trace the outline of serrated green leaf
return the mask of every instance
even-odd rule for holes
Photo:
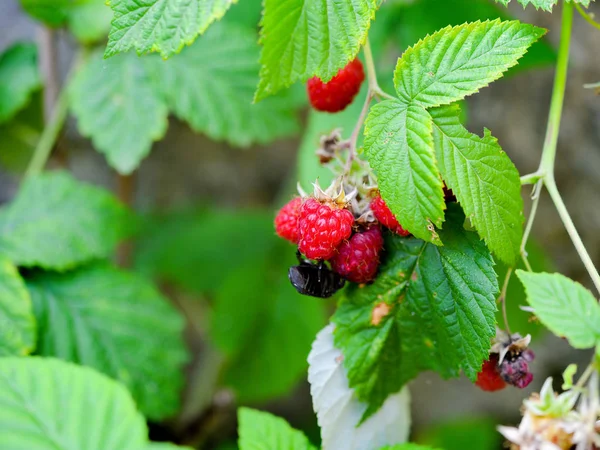
[[[99,52],[95,52],[75,76],[70,87],[70,95],[72,111],[78,120],[78,128],[82,135],[91,138],[97,150],[105,154],[110,165],[122,174],[128,174],[135,170],[150,151],[153,142],[163,137],[167,129],[168,108],[152,83],[142,60],[133,54],[122,55],[105,61]]]
[[[26,358],[8,357],[0,360],[0,448],[13,450],[22,449],[50,450],[59,449],[96,450],[138,450],[144,447],[147,441],[147,429],[143,416],[138,412],[131,396],[122,385],[93,370],[51,358],[30,357]]]
[[[305,375],[307,366],[306,359],[315,334],[326,324],[324,303],[318,299],[298,294],[288,281],[287,269],[296,263],[293,249],[284,242],[272,242],[269,248],[264,249],[261,258],[251,261],[228,274],[214,299],[214,310],[211,319],[211,337],[229,359],[228,369],[224,377],[224,382],[236,390],[238,400],[243,403],[262,401],[288,393]]]
[[[198,35],[204,33],[211,23],[223,17],[229,7],[236,0],[109,0],[108,2],[114,12],[114,16],[107,46],[104,55],[108,57],[134,48],[140,54],[151,52],[158,52],[165,59],[180,51],[184,46],[192,43]]]
[[[39,328],[37,351],[40,355],[56,357],[92,367],[124,383],[129,389],[143,413],[150,419],[157,420],[173,415],[178,410],[180,393],[183,383],[182,367],[188,358],[182,335],[184,323],[182,317],[156,289],[143,278],[103,265],[85,267],[65,274],[47,273],[35,274],[26,281],[31,294]]]
[[[565,337],[574,348],[590,348],[600,343],[600,307],[591,292],[579,284],[560,274],[534,273],[517,270],[517,275],[525,287],[528,301],[534,310],[534,314],[555,334],[561,337]]]
[[[502,150],[497,141],[486,128],[482,138],[466,130],[460,122],[460,109],[457,104],[433,109],[429,111],[433,121],[433,136],[438,165],[446,184],[450,187],[470,220],[488,246],[501,260],[510,265],[514,265],[518,259],[523,231],[522,226],[524,218],[520,179],[518,171],[508,156]]]
[[[495,334],[495,298],[498,288],[491,255],[475,233],[465,231],[463,227],[464,216],[456,204],[448,209],[448,222],[440,234],[445,246],[439,247],[414,238],[390,237],[386,242],[386,256],[375,284],[363,287],[352,285],[346,289],[334,316],[336,345],[343,350],[349,380],[359,399],[370,404],[363,420],[378,409],[388,395],[397,391],[422,370],[435,370],[446,378],[458,375],[460,369],[473,381],[490,349],[490,340]]]
[[[449,25],[458,25],[462,23],[497,19],[508,20],[513,19],[505,8],[487,0],[471,0],[467,2],[463,0],[420,0],[410,1],[396,5],[386,2],[385,6],[377,14],[377,19],[369,33],[369,38],[374,51],[377,37],[374,32],[379,30],[379,38],[383,41],[381,46],[392,44],[403,50],[410,44],[415,43],[423,37]],[[518,64],[508,71],[505,76],[536,67],[554,64],[556,60],[556,52],[547,40],[541,39],[530,47],[525,55],[520,59]],[[378,66],[378,73],[386,73],[389,69],[386,63],[386,67]]]
[[[279,96],[259,104],[252,104],[253,93],[258,82],[258,62],[259,50],[256,40],[256,32],[252,29],[228,23],[217,23],[190,47],[168,61],[154,60],[153,73],[157,89],[162,92],[169,106],[179,118],[188,122],[194,130],[205,134],[214,140],[223,140],[235,146],[247,146],[254,143],[267,143],[277,138],[293,134],[300,129],[293,104],[288,97]]]
[[[552,7],[558,3],[558,0],[517,0],[524,8],[530,4],[536,8],[551,12],[552,11]],[[581,4],[588,8],[590,0],[574,0],[575,3]],[[507,7],[511,0],[495,0]],[[571,2],[571,0],[566,0],[567,2]]]
[[[0,55],[0,123],[4,123],[13,117],[16,113],[27,105],[33,92],[37,90],[41,87],[41,80],[37,65],[37,51],[34,44],[15,44]]]
[[[457,101],[477,92],[491,82],[501,77],[505,71],[516,64],[518,60],[536,40],[545,34],[546,30],[516,21],[502,21],[498,20],[469,23],[452,27],[447,27],[425,38],[406,51],[398,61],[394,75],[394,82],[398,95],[402,101],[429,107],[444,105]]]
[[[441,227],[443,221],[445,205],[441,179],[436,165],[432,134],[432,121],[426,110],[417,105],[406,105],[398,100],[387,100],[372,106],[365,124],[364,153],[371,166],[377,172],[380,193],[403,227],[419,238],[439,244],[440,240],[434,226]]]
[[[35,344],[36,328],[35,318],[32,309],[31,298],[17,269],[8,259],[0,254],[0,356],[15,355],[24,355],[30,353],[33,349]]]
[[[4,254],[17,265],[29,267],[38,266],[49,269],[64,270],[94,259],[107,257],[111,254],[119,240],[129,235],[132,229],[132,216],[123,206],[106,191],[77,181],[65,172],[52,172],[39,175],[26,181],[13,202],[0,210],[0,253]]]
[[[248,408],[243,407],[238,409],[239,435],[239,444],[240,450],[272,450],[276,449],[295,450],[317,450],[301,431],[293,429],[285,420],[268,413]]]
[[[261,64],[260,79],[255,98],[257,102],[298,81],[305,81],[312,76],[316,76],[328,82],[342,68],[357,55],[361,45],[365,41],[370,25],[378,5],[377,0],[265,0],[262,23],[261,40],[263,47],[260,59]]]

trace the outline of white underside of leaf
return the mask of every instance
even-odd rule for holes
[[[384,446],[407,442],[410,426],[410,396],[407,386],[398,393],[389,396],[380,409],[359,426],[356,427],[367,407],[366,403],[359,402],[354,395],[354,390],[348,387],[348,379],[343,364],[343,353],[334,346],[333,335],[334,325],[330,324],[318,333],[308,357],[309,367],[308,379],[311,386],[311,394],[321,432],[323,450],[376,450]]]

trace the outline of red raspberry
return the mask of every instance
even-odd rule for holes
[[[498,365],[499,357],[498,353],[493,353],[488,360],[483,363],[482,369],[478,374],[475,384],[484,391],[495,391],[503,389],[506,385],[506,383],[502,378],[500,374]]]
[[[322,260],[327,260],[334,256],[337,248],[344,240],[349,238],[352,232],[352,227],[354,220],[354,216],[349,210],[337,207],[333,204],[329,203],[322,203],[315,198],[308,198],[302,205],[300,209],[299,228],[299,251],[309,259]]]
[[[280,209],[274,220],[276,233],[281,237],[297,245],[299,238],[299,216],[302,199],[299,197],[295,197]]]
[[[384,226],[388,228],[395,233],[401,236],[407,236],[411,233],[401,227],[398,221],[385,202],[381,197],[382,196],[377,195],[371,202],[370,207],[374,214],[376,219]]]
[[[384,243],[381,231],[379,227],[374,226],[363,232],[355,233],[350,240],[343,242],[338,249],[338,253],[330,260],[333,270],[343,277],[350,281],[357,283],[366,283],[373,280],[376,276],[379,264],[379,256]]]
[[[314,77],[308,80],[307,85],[307,90],[310,102],[315,110],[333,113],[344,110],[352,101],[359,91],[364,78],[363,65],[359,59],[355,59],[349,63],[343,68],[327,83],[323,83],[318,77]]]

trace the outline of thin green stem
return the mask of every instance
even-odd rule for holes
[[[63,89],[60,93],[49,121],[42,133],[31,160],[25,173],[25,178],[27,179],[40,173],[44,168],[66,120],[68,112],[69,102],[66,89]]]
[[[556,70],[545,139],[539,168],[533,175],[524,177],[526,183],[535,182],[532,198],[533,202],[521,244],[520,249],[522,258],[528,270],[532,270],[527,258],[526,246],[538,208],[539,200],[543,185],[548,179],[553,179],[555,161],[558,137],[562,113],[566,84],[573,16],[573,7],[571,3],[563,2],[561,34]]]
[[[586,13],[586,12],[578,3],[574,3],[574,5],[577,10],[584,20],[585,20],[591,25],[596,28],[600,30],[600,23],[596,22],[590,14]]]
[[[569,51],[573,18],[573,8],[572,3],[563,2],[561,34],[556,71],[554,83],[547,128],[542,154],[541,162],[539,171],[544,172],[546,176],[553,175],[558,137],[562,113],[566,85],[569,56]]]
[[[506,306],[506,295],[509,283],[513,270],[513,268],[508,268],[503,285],[501,291],[500,295],[498,298],[497,302],[501,302],[501,305],[504,323],[505,329],[508,334],[511,335],[511,333],[508,321]]]
[[[370,104],[373,97],[374,93],[369,89],[366,95],[366,98],[362,109],[356,124],[349,140],[348,157],[345,166],[344,172],[347,174],[350,172],[353,162],[356,157],[357,151],[357,143],[359,135],[369,110]]]
[[[25,173],[25,180],[40,173],[44,168],[49,158],[68,115],[69,103],[69,97],[67,88],[73,76],[85,60],[87,56],[88,51],[84,48],[75,58],[63,87],[54,106],[49,121],[46,125],[41,135],[31,160]]]
[[[371,50],[369,40],[367,39],[363,48],[363,52],[365,57],[365,65],[366,63],[368,81],[369,91],[375,95],[383,98],[392,99],[396,99],[392,95],[388,94],[382,90],[378,84],[377,80],[376,73],[373,56]]]
[[[595,369],[594,363],[590,363],[579,378],[577,382],[574,386],[575,391],[576,390],[582,388],[592,374]]]
[[[562,221],[572,241],[598,292],[600,293],[600,276],[591,259],[581,239],[569,214],[554,181],[553,177],[546,177],[545,184],[549,194],[552,199]]]
[[[522,186],[527,185],[535,184],[542,178],[544,174],[538,170],[536,172],[521,176],[520,180]]]

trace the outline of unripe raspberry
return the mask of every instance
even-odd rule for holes
[[[364,80],[364,73],[362,63],[358,58],[349,63],[343,68],[329,82],[325,83],[317,77],[310,78],[307,83],[307,90],[310,102],[314,109],[332,113],[344,110],[349,105],[360,90],[361,85]]]
[[[396,218],[380,195],[377,195],[371,202],[370,207],[375,217],[379,222],[382,225],[389,229],[393,232],[401,236],[408,236],[410,233],[401,226]]]
[[[353,214],[348,210],[330,202],[321,203],[318,199],[312,197],[305,200],[300,208],[299,227],[299,251],[309,259],[322,260],[327,260],[334,256],[337,248],[342,242],[350,237],[354,220]]]
[[[365,231],[356,233],[347,241],[343,242],[338,249],[338,253],[330,260],[333,270],[343,277],[350,281],[357,283],[366,283],[372,281],[376,276],[380,260],[379,256],[384,243],[380,227],[374,226]]]
[[[297,245],[299,238],[299,216],[302,199],[299,197],[295,197],[280,209],[274,220],[276,233],[281,237]]]
[[[506,383],[500,374],[498,365],[499,357],[498,353],[492,353],[487,361],[484,362],[481,370],[477,376],[476,385],[483,390],[491,392],[503,389],[506,385]]]

